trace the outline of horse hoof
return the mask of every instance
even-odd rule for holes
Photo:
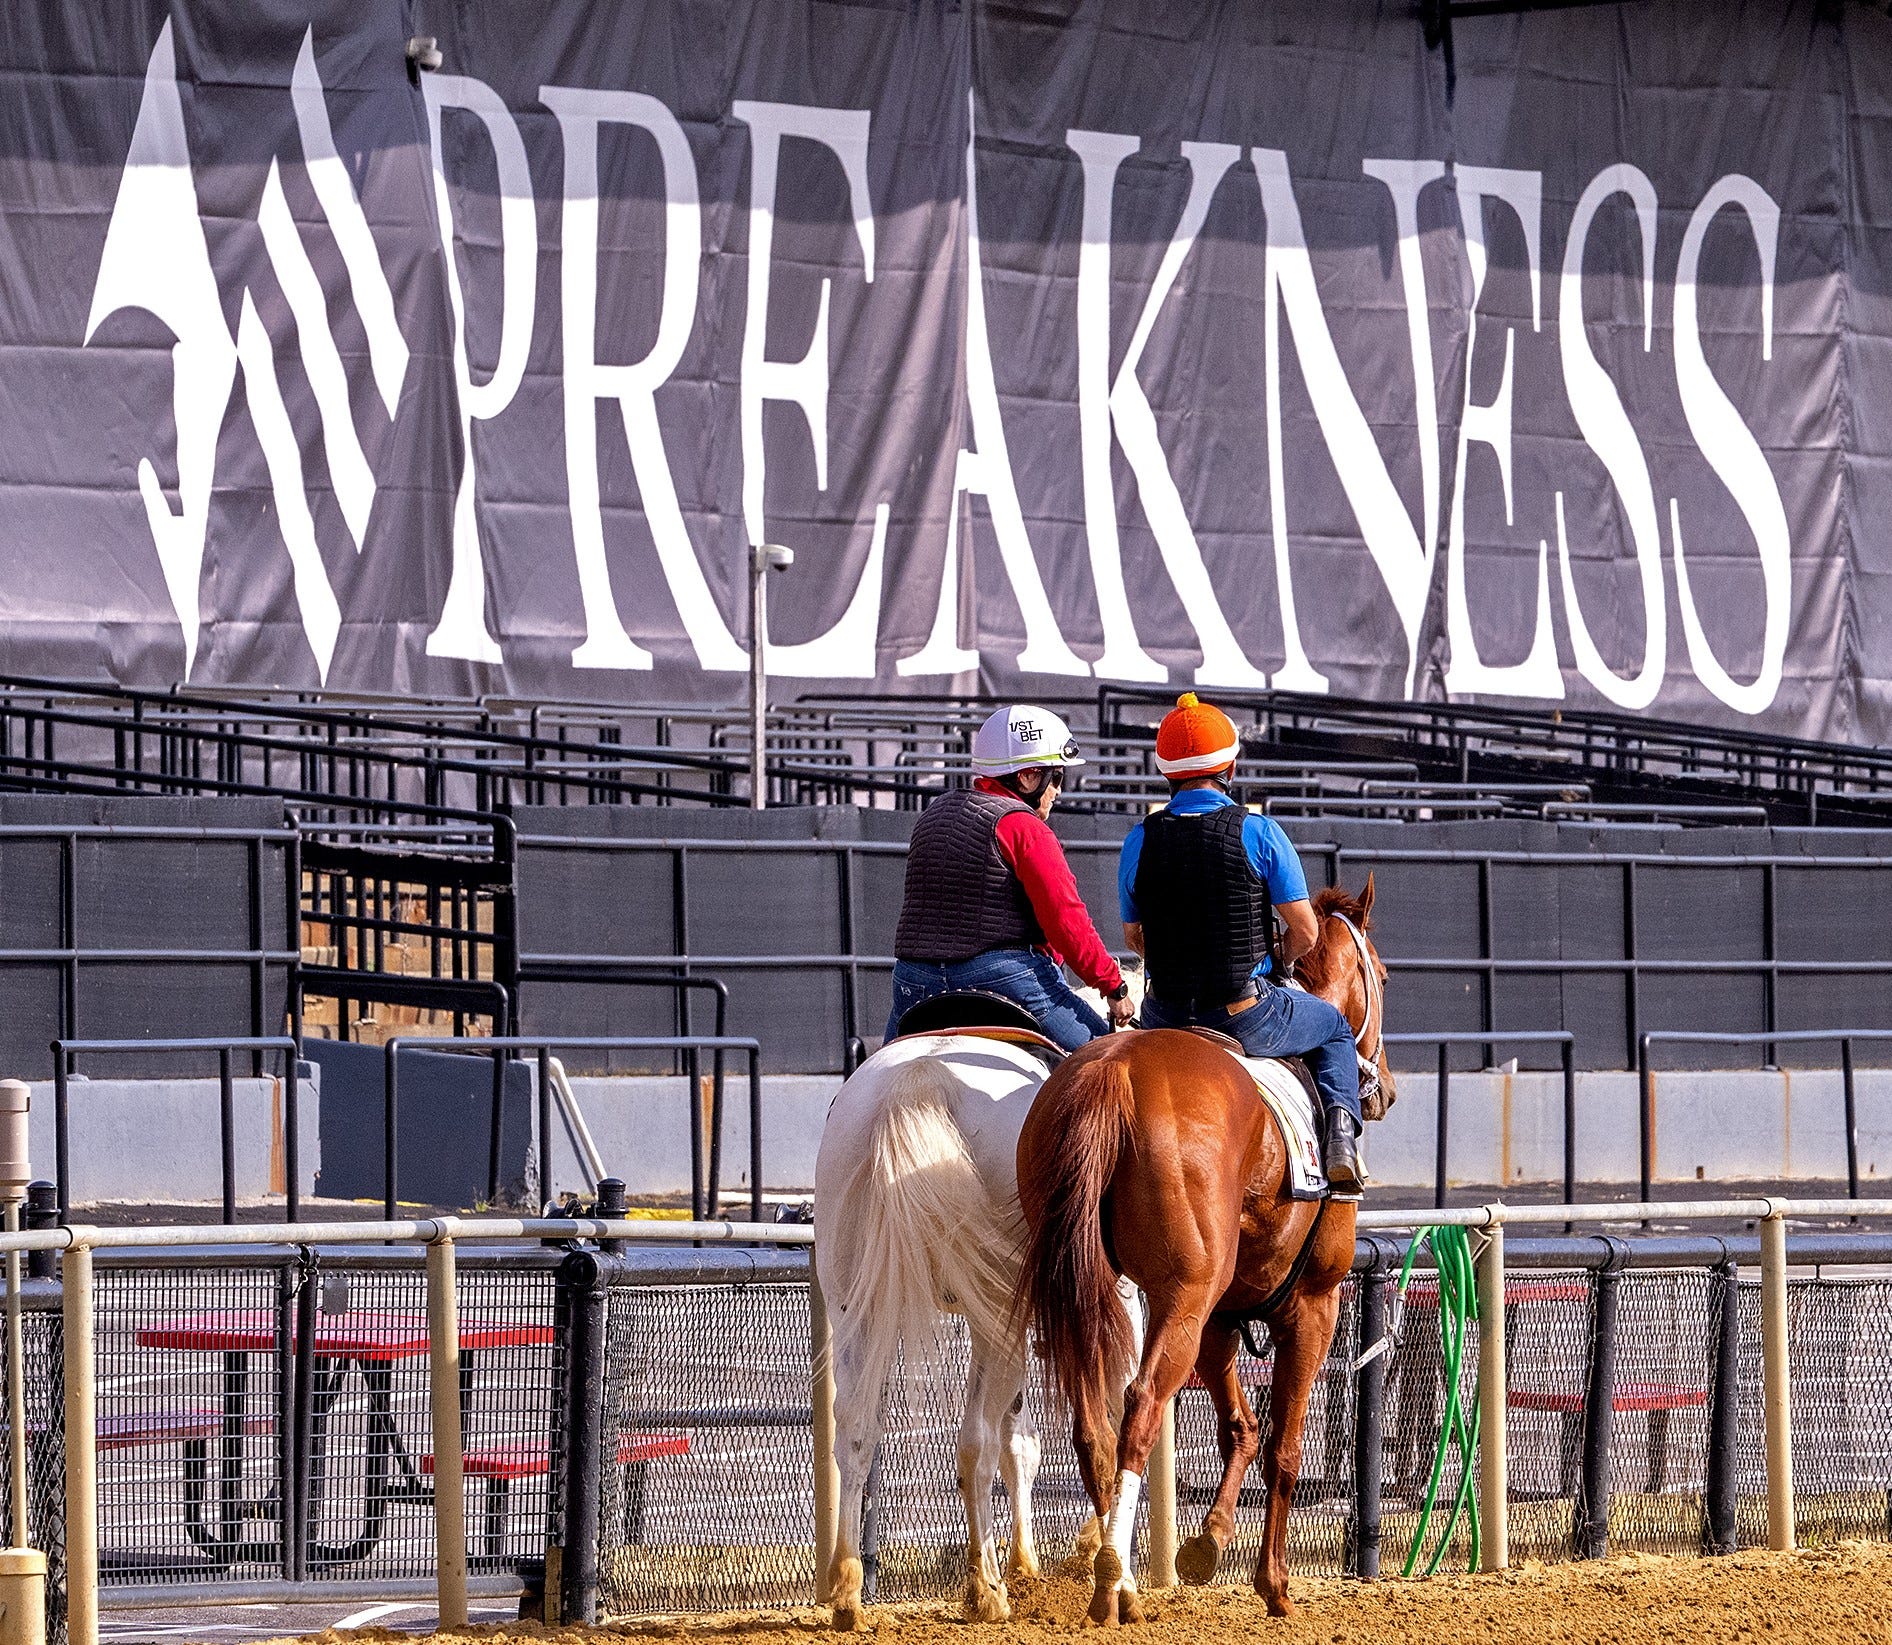
[[[831,1587],[832,1625],[835,1631],[853,1632],[862,1624],[862,1597],[864,1574],[860,1559],[848,1557],[837,1560],[833,1568]]]
[[[1008,1598],[1002,1585],[996,1588],[971,1580],[968,1584],[964,1602],[964,1616],[968,1622],[1002,1623],[1010,1620],[1011,1613]]]
[[[1126,1588],[1118,1591],[1118,1614],[1120,1623],[1127,1625],[1141,1624],[1146,1620],[1136,1591]]]
[[[1194,1586],[1205,1585],[1213,1580],[1219,1563],[1220,1548],[1213,1537],[1205,1532],[1187,1539],[1178,1550],[1175,1560],[1177,1575],[1183,1583]]]
[[[1111,1628],[1119,1625],[1119,1612],[1116,1592],[1111,1588],[1100,1584],[1095,1590],[1087,1614],[1087,1621],[1090,1625]]]
[[[1103,1528],[1100,1520],[1094,1514],[1078,1533],[1073,1550],[1073,1558],[1081,1560],[1088,1565],[1094,1560],[1103,1542]]]
[[[1278,1618],[1292,1618],[1296,1613],[1296,1608],[1284,1585],[1278,1593],[1269,1591],[1258,1587],[1257,1592],[1264,1601],[1269,1615]]]
[[[1034,1553],[1014,1548],[1007,1561],[1007,1580],[1038,1580],[1042,1574],[1040,1564]]]

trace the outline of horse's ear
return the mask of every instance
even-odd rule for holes
[[[1369,871],[1360,899],[1361,923],[1364,928],[1369,919],[1375,896],[1375,885],[1373,872]]]

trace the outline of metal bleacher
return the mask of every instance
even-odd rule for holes
[[[523,805],[746,806],[750,782],[750,726],[743,706],[606,706],[487,698],[472,702],[232,690],[137,691],[109,685],[0,677],[0,791],[268,795],[283,799],[305,825],[374,826],[416,848],[462,847],[490,826],[485,819]],[[1243,797],[1278,816],[1433,820],[1510,817],[1687,826],[1750,823],[1881,826],[1892,816],[1892,752],[1612,714],[1230,692],[1216,695],[1244,728]],[[811,695],[770,710],[767,793],[771,805],[844,804],[910,810],[967,773],[971,733],[994,700]],[[1092,697],[1053,700],[1085,741],[1089,764],[1066,807],[1091,812],[1139,812],[1165,793],[1154,763],[1154,730],[1173,693],[1106,685]]]
[[[292,1021],[341,1038],[493,1028],[690,1032],[690,995],[717,989],[731,1029],[762,1034],[774,1065],[811,1068],[878,1024],[888,909],[913,812],[968,772],[971,734],[996,699],[810,694],[770,710],[767,792],[770,807],[829,807],[751,825],[749,723],[743,707],[394,699],[217,688],[151,692],[100,684],[0,677],[0,792],[193,806],[192,828],[221,800],[271,805],[300,932],[285,956]],[[1759,1004],[1726,1003],[1730,1022],[1817,1026],[1798,1003],[1796,910],[1817,904],[1839,919],[1868,919],[1879,895],[1877,831],[1892,819],[1892,753],[1599,713],[1215,692],[1244,730],[1240,796],[1286,822],[1313,868],[1352,883],[1375,867],[1382,883],[1415,1027],[1554,1028],[1566,1025],[1562,995],[1607,992],[1609,1021],[1590,1035],[1616,1067],[1639,1026],[1689,1026],[1662,1004],[1663,977],[1732,962],[1665,951],[1667,886],[1725,884],[1701,908],[1763,908],[1745,966]],[[1112,686],[1049,703],[1070,719],[1090,761],[1060,808],[1061,825],[1087,897],[1108,899],[1108,867],[1126,824],[1167,792],[1154,766],[1154,730],[1174,693]],[[1561,873],[1624,878],[1589,925],[1643,930],[1612,957],[1514,951],[1512,878]],[[240,1016],[253,1034],[281,1026],[260,1020],[247,982]],[[28,1039],[75,1031],[66,1008]],[[1451,918],[1481,908],[1472,928],[1448,933]],[[83,947],[84,922],[67,921],[66,946]],[[156,935],[117,947],[156,953]],[[1815,992],[1847,1000],[1836,976]],[[1878,1019],[1852,1000],[1848,1023]],[[1477,1021],[1449,1014],[1464,994]]]

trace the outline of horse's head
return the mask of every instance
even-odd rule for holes
[[[1296,977],[1305,988],[1339,1008],[1353,1029],[1361,1065],[1362,1109],[1367,1120],[1381,1119],[1396,1099],[1396,1081],[1386,1062],[1384,1039],[1384,1006],[1387,972],[1368,933],[1375,889],[1371,873],[1357,898],[1339,887],[1324,888],[1312,898],[1319,929],[1314,947],[1295,964]]]

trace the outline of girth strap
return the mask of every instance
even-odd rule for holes
[[[1263,1350],[1258,1346],[1252,1333],[1252,1325],[1258,1320],[1265,1324],[1290,1296],[1304,1276],[1313,1252],[1329,1201],[1328,1196],[1318,1200],[1315,1217],[1285,1277],[1259,1305],[1234,1316],[1244,1343],[1255,1358],[1264,1357]]]

